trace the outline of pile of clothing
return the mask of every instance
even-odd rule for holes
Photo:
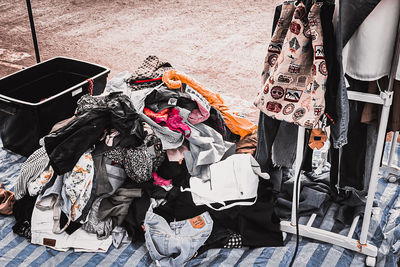
[[[230,111],[220,96],[183,74],[173,69],[170,64],[150,55],[134,73],[122,72],[108,82],[103,94],[99,96],[84,95],[79,99],[74,116],[56,124],[48,135],[41,139],[39,148],[23,164],[14,191],[16,201],[12,207],[16,222],[13,228],[14,232],[29,239],[33,244],[43,245],[62,251],[72,248],[76,251],[105,252],[112,244],[117,248],[126,242],[144,241],[152,259],[163,266],[178,266],[210,248],[233,248],[283,245],[282,234],[279,228],[280,221],[274,211],[276,196],[268,174],[262,172],[258,163],[253,157],[256,147],[256,125]]]

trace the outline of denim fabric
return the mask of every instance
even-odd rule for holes
[[[347,43],[351,37],[364,20],[371,12],[380,1],[381,0],[339,0],[338,18],[336,28],[336,56],[339,63],[340,61],[338,75],[339,81],[337,93],[336,107],[337,111],[336,123],[331,126],[332,143],[334,148],[339,148],[348,143],[347,137],[349,120],[349,107],[344,77],[344,71],[342,63],[342,52],[343,48]]]
[[[305,216],[314,213],[321,215],[325,214],[327,206],[330,204],[329,169],[329,165],[327,162],[323,167],[323,172],[320,174],[316,174],[312,172],[302,172],[300,178],[301,190],[299,198],[299,206],[298,208],[299,216]],[[283,177],[284,181],[282,185],[282,189],[277,200],[277,212],[280,218],[289,218],[291,214],[294,181],[295,177],[290,173],[284,170]]]
[[[198,216],[187,220],[172,222],[168,224],[163,217],[153,213],[154,200],[153,199],[148,211],[147,211],[144,224],[145,228],[145,243],[152,259],[162,266],[181,266],[195,255],[198,249],[203,245],[210,235],[213,227],[213,222],[208,212],[205,212]]]
[[[365,197],[367,193],[369,184],[374,153],[376,145],[377,136],[377,132],[374,126],[365,124],[360,122],[363,109],[365,103],[357,101],[350,101],[349,104],[350,117],[348,127],[348,144],[339,149],[331,147],[331,163],[330,182],[332,196],[335,201],[342,205],[337,214],[343,214],[339,220],[344,220],[349,214],[347,210],[357,207],[360,211],[354,210],[359,213],[365,204]],[[366,92],[368,86],[368,82],[359,81],[348,77],[350,86],[350,90],[355,91]]]
[[[338,12],[338,16],[336,28],[336,53],[337,61],[341,64],[338,64],[338,76],[337,74],[338,82],[337,87],[336,110],[336,123],[331,126],[331,134],[332,144],[334,148],[339,148],[346,144],[347,144],[347,138],[349,118],[349,106],[346,87],[345,82],[344,71],[342,63],[343,62],[342,53],[343,48],[342,43],[342,25],[343,27],[342,18],[342,13],[343,9],[341,6],[343,1],[340,0]]]

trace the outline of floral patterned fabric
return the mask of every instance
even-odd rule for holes
[[[155,172],[164,160],[166,154],[162,147],[160,139],[156,135],[152,134],[148,134],[144,140],[144,144],[138,147],[134,148],[130,147],[128,148],[118,147],[105,153],[105,157],[106,156],[113,161],[123,166],[128,177],[129,177],[136,182],[139,183],[145,182],[153,179],[152,172]]]
[[[36,179],[35,179],[28,183],[27,188],[30,196],[35,196],[41,193],[42,190],[45,185],[50,181],[54,174],[54,171],[50,164]]]
[[[82,215],[83,210],[90,198],[93,184],[94,170],[94,165],[92,156],[90,152],[85,152],[78,161],[74,167],[70,175],[66,178],[64,182],[65,190],[67,196],[72,204],[71,212],[70,216],[72,221],[74,221]]]

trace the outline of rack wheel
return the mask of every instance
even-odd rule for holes
[[[391,174],[387,176],[387,181],[391,183],[395,183],[397,181],[397,177],[395,175]]]
[[[366,259],[366,265],[369,266],[375,266],[376,262],[376,257],[367,256]]]

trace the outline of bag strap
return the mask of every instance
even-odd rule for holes
[[[54,195],[51,195],[52,199],[50,204],[51,205],[47,206],[42,205],[42,200],[45,198],[42,198],[36,202],[35,206],[39,209],[39,210],[44,211],[48,210],[53,209],[54,206],[56,202],[56,199]]]
[[[225,205],[219,208],[215,208],[210,205],[212,204],[206,203],[205,205],[210,208],[217,211],[221,211],[238,205],[245,206],[250,206],[256,203],[258,197],[256,196],[253,202],[240,202],[240,201],[232,203],[228,205]]]
[[[57,199],[55,206],[54,204],[53,215],[53,222],[54,220],[53,226],[53,230],[52,228],[53,233],[58,234],[60,234],[64,232],[69,225],[71,221],[71,219],[69,216],[67,222],[63,228],[59,230],[56,229],[59,228],[60,222],[60,203],[61,197],[60,195]]]
[[[221,211],[239,205],[246,206],[250,206],[256,203],[258,196],[256,196],[253,202],[248,202],[240,201],[236,202],[226,205],[226,203],[222,201],[223,202],[216,201],[204,196],[202,196],[199,194],[193,191],[189,188],[185,188],[185,190],[181,185],[180,190],[182,192],[191,192],[191,193],[196,195],[213,203],[217,203],[223,205],[223,206],[219,208],[215,208],[209,203],[204,203],[201,205],[205,205],[210,208],[217,211]]]
[[[209,202],[218,203],[225,206],[225,202],[221,202],[211,199],[210,198],[206,196],[202,196],[202,195],[194,191],[190,188],[183,188],[181,185],[180,190],[182,192],[192,192],[190,193],[194,194],[199,197],[209,201]]]

